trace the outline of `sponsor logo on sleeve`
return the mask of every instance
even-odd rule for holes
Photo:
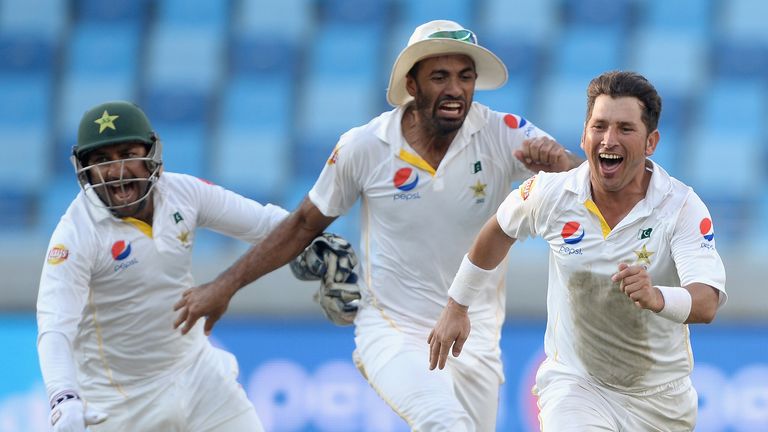
[[[706,241],[701,243],[701,248],[706,249],[715,249],[715,247],[712,243],[715,234],[713,225],[712,220],[706,217],[701,220],[699,227],[701,234]]]
[[[524,201],[528,199],[529,195],[533,188],[535,182],[536,176],[533,176],[524,182],[518,189],[521,197]]]
[[[524,127],[527,123],[526,119],[521,116],[519,116],[512,114],[508,114],[504,116],[504,122],[509,128],[516,129]]]
[[[69,252],[66,246],[62,244],[55,244],[49,251],[47,259],[47,263],[51,265],[57,265],[62,263],[68,259]]]

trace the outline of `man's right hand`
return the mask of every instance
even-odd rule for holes
[[[438,321],[433,329],[429,334],[427,342],[430,346],[429,365],[429,370],[434,370],[435,368],[444,369],[449,352],[450,351],[455,358],[459,356],[468,337],[471,329],[471,324],[468,315],[468,307],[458,303],[449,297],[448,303],[443,310]]]
[[[89,408],[85,408],[83,402],[79,399],[71,399],[63,402],[57,405],[52,409],[50,418],[53,432],[85,432],[87,426],[99,424],[107,420],[107,415]]]
[[[174,328],[178,328],[183,325],[181,329],[181,334],[187,334],[193,327],[199,318],[206,317],[204,330],[206,335],[210,335],[215,324],[227,310],[231,298],[236,291],[230,288],[225,284],[218,280],[213,281],[184,291],[181,299],[174,306],[174,311],[179,311],[179,314],[174,323]]]

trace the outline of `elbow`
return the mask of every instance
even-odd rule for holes
[[[695,314],[692,313],[688,321],[690,323],[694,323],[709,324],[713,322],[717,314],[718,304],[714,303],[715,304],[709,304],[704,307],[700,308]]]

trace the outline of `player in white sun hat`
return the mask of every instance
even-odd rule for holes
[[[548,320],[545,336],[546,361],[539,367],[534,392],[539,398],[541,427],[544,432],[585,431],[691,431],[695,428],[698,400],[690,379],[693,361],[687,324],[711,322],[726,299],[724,266],[716,249],[709,210],[691,188],[671,176],[650,158],[661,139],[657,128],[662,100],[647,79],[633,72],[614,71],[598,75],[588,86],[588,109],[581,143],[589,161],[566,173],[539,173],[510,194],[482,229],[461,264],[448,294],[452,297],[431,335],[430,366],[439,370],[450,364],[449,351],[460,358],[471,320],[473,336],[478,327],[472,310],[485,307],[485,298],[493,292],[482,282],[490,278],[516,240],[538,235],[550,245],[550,266],[547,299]]]
[[[466,356],[450,361],[446,370],[436,374],[427,370],[427,335],[448,300],[447,290],[465,252],[477,232],[509,192],[511,183],[541,170],[564,171],[579,163],[549,136],[519,115],[494,111],[472,100],[476,89],[494,89],[506,83],[507,69],[497,57],[478,44],[474,33],[455,22],[440,20],[418,26],[393,66],[387,98],[395,108],[342,135],[307,198],[261,245],[257,246],[213,282],[187,291],[177,305],[180,311],[176,324],[185,331],[204,315],[210,328],[222,314],[233,294],[244,285],[292,260],[324,227],[349,210],[359,198],[362,202],[360,261],[362,300],[354,320],[356,348],[353,357],[361,372],[386,403],[416,431],[494,431],[503,374],[499,345],[505,300],[503,272],[496,273],[478,307],[472,311],[476,330],[466,344]]]

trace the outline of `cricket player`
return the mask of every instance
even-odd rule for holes
[[[306,200],[265,240],[214,281],[186,292],[176,306],[180,311],[176,324],[185,332],[202,316],[208,317],[206,327],[210,329],[225,310],[232,295],[245,284],[287,263],[333,220],[348,211],[358,199],[362,200],[362,235],[359,249],[362,298],[354,320],[356,348],[353,357],[360,371],[385,402],[416,431],[495,431],[500,384],[503,380],[499,343],[505,300],[503,275],[499,273],[471,313],[478,329],[467,343],[467,354],[440,374],[431,373],[426,365],[428,333],[447,300],[447,288],[475,234],[507,195],[513,181],[524,179],[541,169],[561,172],[579,163],[550,137],[520,115],[496,112],[473,101],[474,90],[500,88],[507,80],[506,66],[492,53],[478,44],[474,33],[455,22],[440,20],[418,26],[393,66],[387,97],[395,109],[343,134]]]
[[[53,233],[42,272],[37,305],[38,347],[41,369],[51,405],[51,423],[55,432],[90,431],[204,431],[237,432],[263,430],[252,404],[237,381],[238,367],[234,355],[213,347],[199,325],[185,337],[173,329],[173,304],[184,290],[194,285],[190,268],[196,228],[204,227],[256,244],[287,215],[287,211],[272,205],[263,205],[191,176],[162,171],[161,143],[141,109],[133,103],[118,101],[97,105],[83,115],[72,157],[83,190],[74,199]]]
[[[430,337],[430,367],[442,369],[456,360],[447,357],[450,349],[455,357],[467,349],[472,338],[465,343],[471,324],[477,327],[473,309],[485,307],[484,299],[492,291],[493,274],[516,239],[540,235],[550,245],[550,256],[545,343],[546,359],[538,370],[534,391],[539,399],[541,427],[546,432],[583,431],[692,431],[696,423],[697,395],[689,379],[693,363],[687,323],[711,323],[719,307],[726,302],[724,266],[716,250],[712,220],[706,206],[691,188],[674,178],[648,158],[655,152],[660,136],[657,128],[662,102],[654,87],[642,76],[629,72],[607,72],[592,80],[588,88],[588,111],[581,144],[588,162],[566,173],[539,173],[510,194],[478,234],[448,291],[450,298]]]

